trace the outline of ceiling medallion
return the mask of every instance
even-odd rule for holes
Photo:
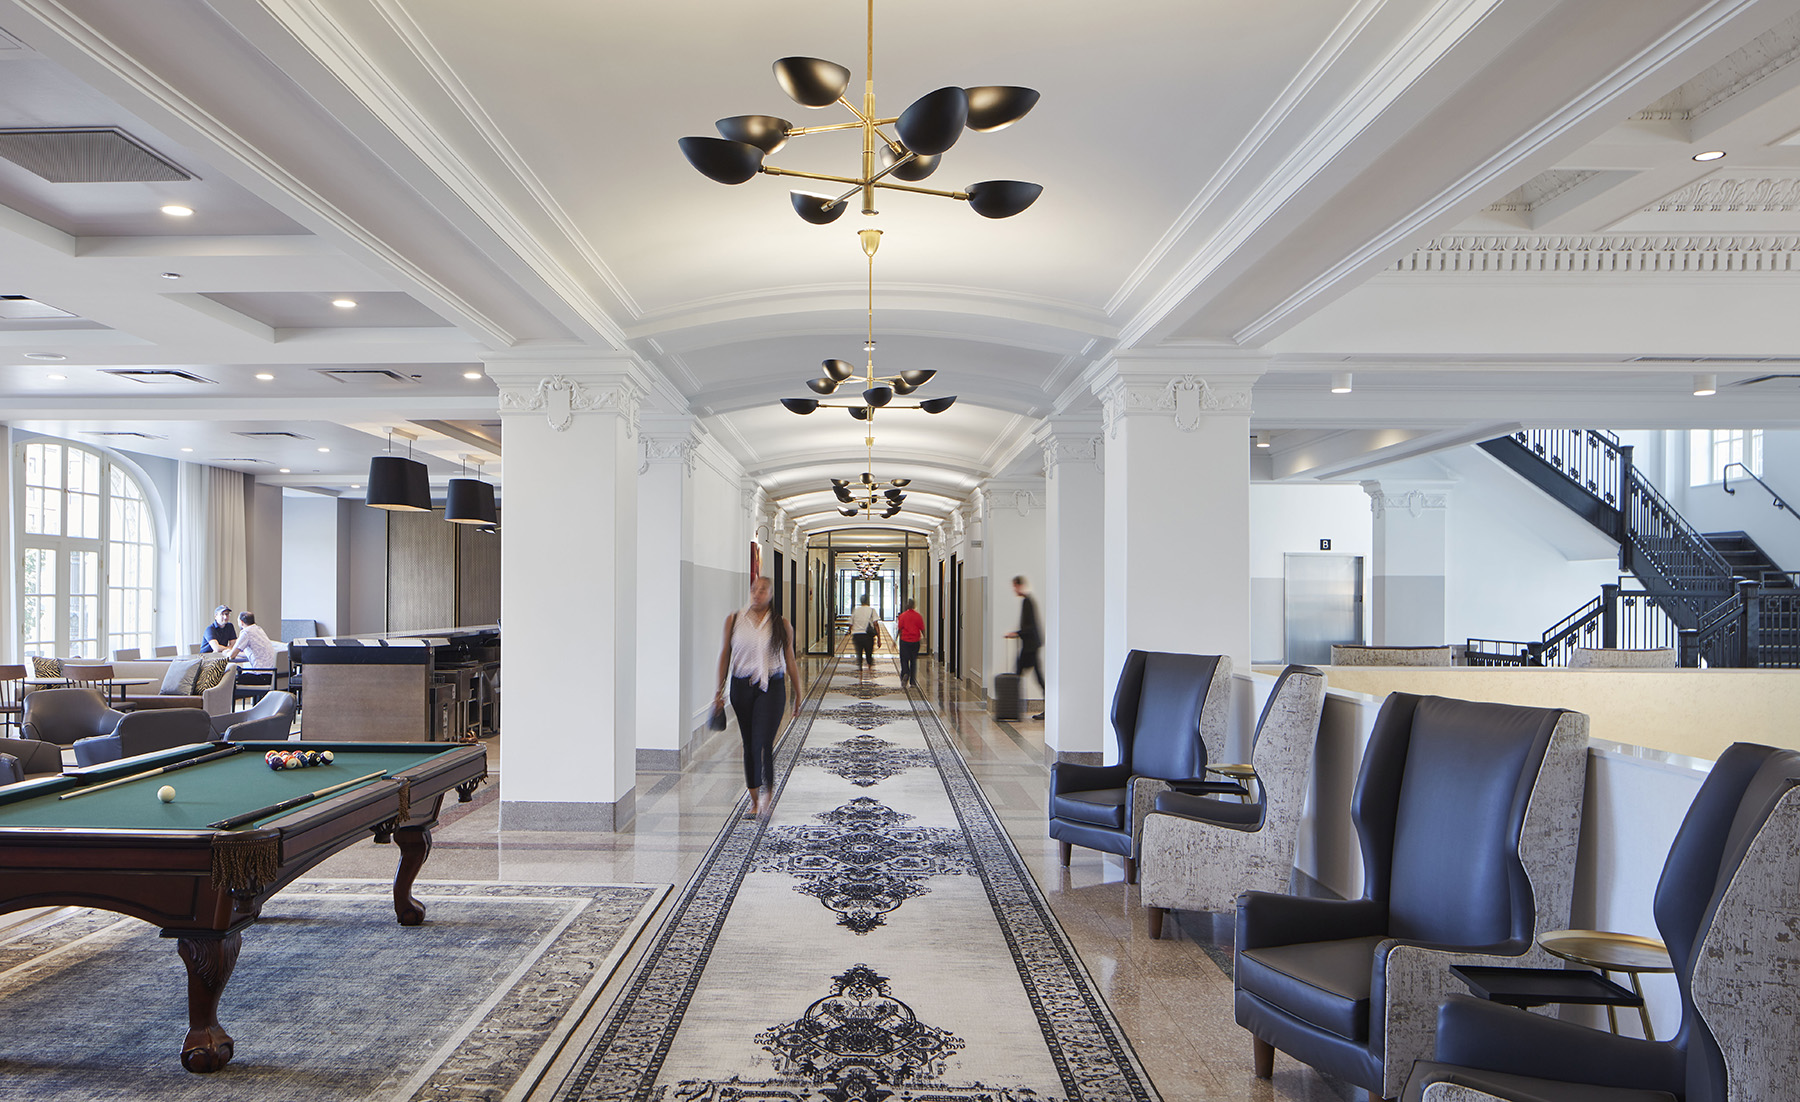
[[[846,98],[852,72],[839,64],[817,58],[785,57],[772,63],[776,80],[792,100],[815,110],[838,102],[857,118],[853,122],[803,127],[771,115],[741,115],[717,120],[720,137],[683,137],[678,144],[689,162],[704,175],[720,183],[738,185],[760,173],[849,185],[849,189],[836,197],[797,191],[790,193],[794,209],[806,222],[823,225],[843,215],[848,199],[861,192],[863,215],[875,215],[875,189],[890,189],[967,201],[976,213],[989,218],[1008,218],[1028,208],[1043,190],[1039,184],[1010,180],[981,181],[959,191],[924,188],[892,181],[922,181],[938,168],[942,154],[954,145],[965,128],[984,132],[1002,129],[1026,115],[1040,98],[1036,90],[1012,86],[944,87],[924,95],[896,117],[877,117],[873,76],[873,0],[868,0],[864,96],[860,109]],[[784,169],[763,163],[765,157],[779,151],[791,137],[842,130],[860,130],[862,138],[860,174],[854,177]],[[893,126],[895,137],[882,129]]]

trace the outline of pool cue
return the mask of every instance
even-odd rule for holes
[[[377,771],[306,794],[289,798],[263,808],[241,814],[210,824],[212,829],[229,830],[260,818],[276,814],[365,781],[387,776],[387,769]]]
[[[65,800],[93,793],[142,779],[180,770],[195,765],[219,759],[242,751],[242,745],[235,745],[194,758],[171,764],[75,791],[59,795],[58,800]]]

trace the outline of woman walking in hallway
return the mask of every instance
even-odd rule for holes
[[[727,616],[716,681],[719,687],[714,699],[714,708],[722,707],[728,694],[743,739],[746,786],[749,792],[752,816],[764,816],[772,809],[773,748],[782,724],[788,689],[791,685],[793,714],[797,718],[804,694],[800,681],[790,626],[770,605],[773,583],[765,576],[752,582],[748,606]]]

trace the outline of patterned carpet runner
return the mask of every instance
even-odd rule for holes
[[[838,660],[777,749],[778,804],[767,824],[734,814],[675,906],[673,914],[559,1095],[567,1102],[595,1100],[850,1102],[1152,1100],[1155,1092],[951,740],[922,698],[901,688],[889,664],[867,677]]]

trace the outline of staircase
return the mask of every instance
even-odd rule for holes
[[[1643,589],[1628,592],[1614,586],[1530,643],[1469,639],[1468,651],[1471,664],[1564,664],[1574,646],[1661,646],[1672,631],[1684,665],[1800,667],[1800,594],[1789,577],[1744,533],[1700,534],[1633,468],[1631,450],[1610,433],[1597,430],[1534,429],[1483,442],[1479,447],[1620,544],[1620,569],[1634,575]]]

